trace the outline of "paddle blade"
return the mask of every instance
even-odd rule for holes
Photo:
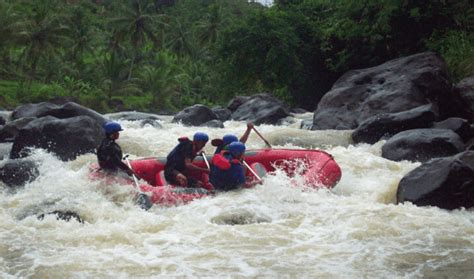
[[[211,145],[216,147],[221,145],[223,144],[223,140],[221,139],[214,139],[211,141]]]

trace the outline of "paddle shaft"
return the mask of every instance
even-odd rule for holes
[[[261,135],[255,127],[253,127],[253,129],[258,136],[264,141],[267,146],[267,147],[272,148],[272,147],[268,141]]]
[[[137,190],[140,194],[144,194],[143,193],[141,190],[139,186],[138,181],[135,175],[133,173],[132,176]],[[129,161],[128,156],[128,154],[125,158],[126,161],[129,168],[133,171],[133,170]]]
[[[210,169],[210,165],[206,157],[206,155],[203,150],[201,153],[201,155],[203,158],[205,162],[208,169]]]
[[[260,176],[244,161],[242,161],[243,163],[256,178],[261,182],[262,180]]]

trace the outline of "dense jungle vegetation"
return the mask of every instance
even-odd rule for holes
[[[336,79],[348,70],[373,66],[394,58],[429,50],[435,51],[443,56],[455,81],[474,74],[474,1],[467,0],[280,0],[268,7],[252,1],[240,0],[0,0],[0,107],[12,108],[21,103],[69,99],[103,112],[114,110],[136,110],[157,112],[174,111],[192,104],[223,105],[234,96],[264,92],[270,92],[294,106],[314,109],[323,94],[328,91]]]

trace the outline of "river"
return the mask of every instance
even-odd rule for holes
[[[94,154],[83,155],[70,162],[63,162],[43,150],[36,150],[32,156],[40,162],[40,177],[14,194],[0,186],[0,278],[161,278],[165,277],[196,278],[204,277],[223,278],[473,278],[474,270],[474,212],[467,210],[446,211],[435,207],[418,207],[411,204],[395,205],[397,186],[400,179],[420,163],[388,161],[380,156],[383,143],[350,145],[350,131],[314,131],[300,130],[298,122],[288,126],[261,125],[257,127],[275,148],[319,148],[331,153],[342,168],[342,179],[332,191],[303,189],[301,176],[290,178],[279,172],[269,175],[261,186],[237,192],[229,192],[176,207],[153,207],[148,211],[143,211],[133,204],[128,188],[117,185],[107,186],[88,180],[88,165],[96,160]],[[234,133],[239,136],[245,131],[245,122],[225,122],[225,129],[186,127],[171,123],[167,116],[162,123],[163,129],[146,126],[141,129],[137,122],[122,121],[124,129],[118,142],[131,159],[148,156],[165,156],[174,146],[179,136],[191,136],[197,130],[207,132],[211,138],[220,137],[226,133]],[[84,219],[84,223],[59,221],[50,214],[40,221],[34,214],[53,210],[73,210]],[[247,143],[248,149],[264,148],[264,142],[253,132]],[[311,114],[301,114],[298,119],[311,118]],[[206,152],[213,153],[212,146],[206,146]]]

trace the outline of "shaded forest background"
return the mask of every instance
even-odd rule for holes
[[[223,105],[234,96],[270,92],[293,106],[313,110],[324,93],[328,91],[335,80],[348,70],[374,66],[390,59],[429,50],[436,51],[444,58],[455,81],[474,74],[474,2],[469,0],[452,1],[448,0],[279,0],[270,7],[246,0],[36,0],[0,0],[0,108],[12,108],[22,103],[55,100],[72,100],[99,111],[134,110],[157,112],[173,112],[191,104]]]

